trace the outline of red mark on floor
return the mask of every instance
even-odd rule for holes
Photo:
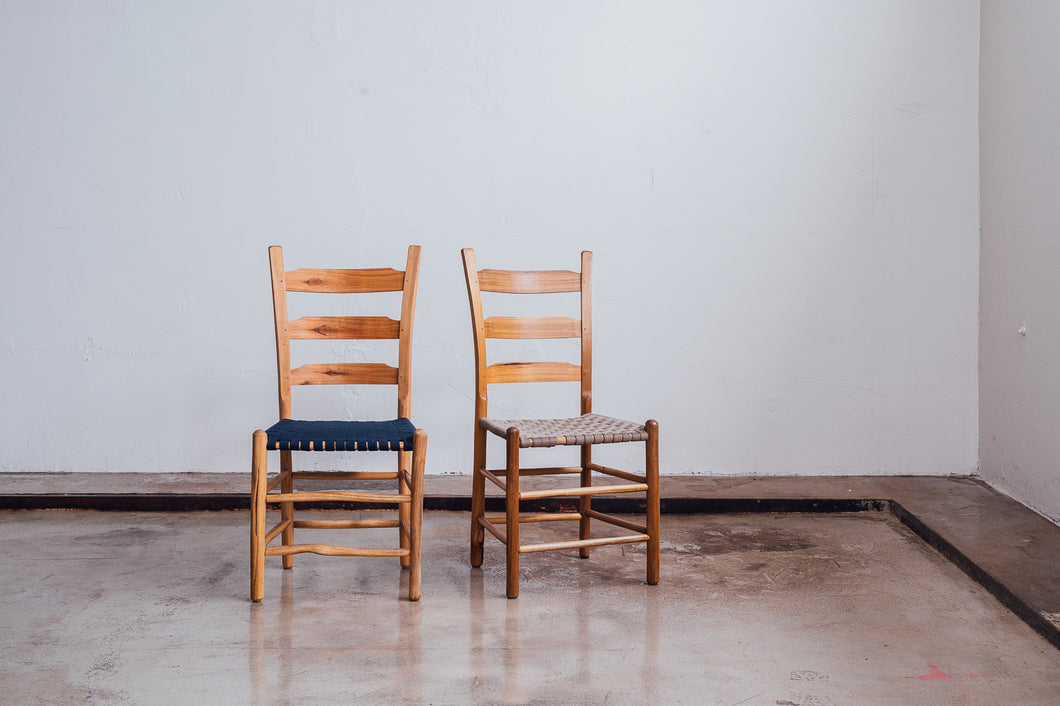
[[[933,664],[929,664],[928,666],[930,673],[926,675],[919,676],[918,678],[922,680],[940,680],[951,681],[953,677],[940,671],[937,666]]]
[[[942,672],[935,664],[928,664],[929,674],[917,677],[922,680],[933,680],[952,681],[955,676]],[[964,673],[956,676],[963,678],[977,678],[990,676],[984,673]]]

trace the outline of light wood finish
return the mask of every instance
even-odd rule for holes
[[[402,281],[402,302],[398,334],[399,342],[397,380],[397,417],[411,417],[411,367],[412,339],[420,262],[420,247],[409,247],[405,272]],[[419,540],[413,541],[412,535],[419,536],[418,524],[414,529],[414,511],[409,505],[401,505],[398,509],[399,519],[403,527],[410,528],[406,533],[399,532],[399,546],[410,550],[410,554],[400,560],[401,568],[410,568],[414,576],[410,577],[409,595],[411,600],[419,600],[420,591],[419,544]],[[415,499],[418,490],[422,509],[422,480],[410,486],[410,469],[415,476],[415,470],[409,465],[415,462],[408,452],[403,451],[398,454],[397,492],[401,495],[409,495]],[[422,476],[422,462],[425,451],[421,451],[418,457]],[[423,444],[427,443],[424,435]]]
[[[307,529],[343,529],[366,528],[390,528],[399,527],[399,520],[302,520],[293,522],[294,528]]]
[[[577,514],[566,512],[558,513],[520,513],[520,524],[531,522],[572,521],[580,520]],[[487,517],[483,520],[492,524],[501,524],[506,522],[506,518],[502,516]]]
[[[523,545],[519,547],[520,553],[528,553],[553,550],[632,543],[650,540],[648,534],[639,534],[617,537],[609,537],[593,539]]]
[[[270,493],[265,500],[269,503],[296,502],[357,502],[378,504],[379,503],[406,503],[411,502],[411,497],[384,493],[368,493],[349,491],[321,491],[319,492],[275,493]]]
[[[291,451],[285,450],[280,452],[281,462],[280,485],[281,493],[290,494],[294,493],[293,474],[293,455]],[[281,513],[281,524],[285,525],[282,534],[281,545],[288,546],[294,544],[294,502],[283,502],[280,507]],[[281,563],[284,569],[293,568],[294,556],[289,554],[282,557]]]
[[[506,518],[505,528],[506,538],[506,591],[508,599],[516,599],[519,594],[519,503],[520,499],[519,480],[519,431],[515,427],[508,429],[506,440],[507,471],[505,480],[506,500],[505,506]]]
[[[592,253],[582,252],[580,270],[516,271],[478,269],[473,249],[463,249],[462,256],[470,307],[475,360],[474,444],[470,549],[470,563],[474,568],[482,565],[484,533],[494,535],[506,548],[506,594],[511,599],[519,596],[519,554],[577,548],[581,557],[588,557],[591,547],[638,542],[648,544],[647,582],[654,585],[659,579],[658,424],[648,421],[646,445],[646,471],[643,476],[593,463],[591,444],[582,445],[579,467],[520,468],[520,429],[499,420],[492,420],[487,428],[480,421],[488,418],[488,385],[496,383],[533,382],[578,382],[580,386],[580,407],[582,416],[592,414]],[[483,316],[482,291],[516,294],[580,293],[580,318]],[[523,339],[580,338],[580,359],[578,364],[566,362],[486,362],[486,338]],[[644,525],[602,513],[591,508],[592,496],[630,492],[645,492],[647,509]],[[520,545],[519,526],[522,522],[550,522],[555,521],[578,521],[578,540]],[[578,497],[578,511],[574,512],[520,514],[519,503],[523,500],[537,500],[555,497]],[[554,488],[520,491],[520,476],[579,475],[578,488]],[[504,469],[489,470],[486,466],[487,433],[500,434],[504,431],[506,461]],[[487,517],[484,512],[486,480],[505,491],[505,515]],[[591,522],[595,520],[624,529],[634,534],[595,538],[591,537]],[[594,472],[626,480],[625,484],[593,485]]]
[[[331,364],[306,364],[289,371],[289,377],[291,385],[354,384],[398,384],[398,368],[382,363],[333,363]]]
[[[502,543],[507,544],[507,539],[504,531],[498,528],[496,523],[489,519],[483,517],[478,521],[481,528],[489,532],[499,539]],[[495,518],[501,523],[507,523],[507,517]]]
[[[581,370],[579,366],[571,363],[563,362],[512,362],[489,365],[486,369],[487,383],[553,382],[576,382],[581,380]]]
[[[487,387],[486,368],[485,335],[480,292],[479,274],[476,268],[474,251],[470,248],[462,250],[462,259],[469,296],[474,347],[475,369],[475,387],[476,391],[474,417],[474,439],[471,519],[470,563],[472,567],[480,567],[483,560],[483,546],[484,538],[482,521],[485,505],[485,485],[487,432],[479,425],[478,419],[486,416],[488,404],[486,394]]]
[[[658,451],[658,423],[654,420],[648,420],[645,425],[649,434],[645,447],[647,483],[648,487],[646,503],[647,531],[649,538],[647,545],[647,561],[646,582],[650,585],[657,585],[660,579],[660,539],[661,525],[659,482]]]
[[[643,534],[648,534],[648,526],[633,522],[611,515],[599,512],[595,510],[590,510],[590,515],[595,519],[636,532]]]
[[[582,251],[581,256],[580,293],[581,337],[581,414],[586,415],[592,413],[592,301],[591,290],[592,258],[590,252]],[[592,494],[585,494],[579,499],[579,537],[583,542],[591,538],[591,524],[592,512],[591,508]],[[581,485],[589,488],[592,484],[592,445],[582,445],[581,450]],[[590,545],[586,544],[579,548],[579,556],[584,559],[590,557]]]
[[[281,420],[291,418],[291,375],[290,342],[287,331],[287,289],[282,248],[278,246],[271,246],[269,250],[271,272],[278,376],[279,416]]]
[[[603,466],[590,462],[585,465],[589,470],[637,483],[647,483],[647,477],[640,475]]]
[[[420,257],[420,246],[410,246],[404,272],[387,268],[359,269],[309,269],[285,270],[282,248],[275,246],[269,249],[277,357],[279,419],[292,419],[292,386],[330,384],[385,384],[396,385],[398,417],[411,417],[411,349]],[[422,522],[423,484],[427,436],[421,428],[414,431],[414,450],[397,452],[397,469],[393,472],[365,471],[294,471],[292,451],[280,451],[280,472],[270,480],[267,471],[267,433],[260,429],[252,435],[251,600],[260,601],[264,596],[265,556],[281,556],[283,568],[292,568],[294,554],[309,553],[333,556],[397,557],[409,571],[408,599],[415,601],[421,596]],[[398,321],[385,316],[308,316],[292,321],[287,318],[287,293],[356,294],[402,291],[401,313]],[[290,340],[333,341],[368,339],[398,339],[397,367],[386,363],[313,363],[291,369]],[[313,543],[294,544],[295,529],[360,529],[365,528],[396,528],[398,547],[369,548]],[[394,505],[396,519],[294,520],[294,510],[297,503],[329,501]],[[395,493],[336,490],[296,493],[295,480],[337,480],[396,479]],[[266,525],[268,505],[280,505],[281,520],[270,529]],[[268,545],[279,536],[281,545]],[[390,412],[374,418],[390,418]]]
[[[591,495],[613,494],[633,492],[646,492],[648,488],[647,484],[632,484],[626,485],[595,486],[574,488],[563,488],[551,490],[539,490],[522,492],[520,498],[526,500],[534,500],[555,497],[571,497]]]
[[[399,339],[400,322],[388,317],[376,317],[330,316],[328,317],[305,317],[288,322],[287,328],[289,339],[310,340],[333,339]]]
[[[409,586],[409,599],[414,602],[421,598],[422,536],[422,523],[424,484],[425,463],[427,442],[427,433],[419,428],[414,434],[414,444],[415,450],[412,461],[412,472],[410,481],[412,501],[408,506],[409,510],[409,537],[411,544],[409,548],[410,569]]]
[[[479,291],[520,294],[568,293],[579,292],[582,285],[579,273],[568,271],[528,271],[490,270],[478,271]]]
[[[393,291],[402,291],[405,278],[404,272],[388,268],[368,268],[349,270],[323,269],[298,269],[287,273],[286,292],[338,293],[373,293]]]
[[[251,498],[252,516],[250,541],[251,549],[251,599],[256,602],[262,600],[264,593],[264,567],[266,528],[265,499],[267,479],[266,452],[267,436],[265,430],[258,430],[253,433],[251,479]]]
[[[311,553],[328,556],[398,557],[405,556],[409,553],[407,549],[393,548],[370,548],[352,547],[316,543],[312,544],[301,544],[282,546],[270,546],[266,548],[265,556],[285,556],[302,553]]]
[[[582,473],[582,467],[550,467],[528,468],[520,468],[520,476],[553,475]],[[489,471],[497,477],[506,475],[506,469],[496,469]]]
[[[546,339],[579,338],[581,334],[580,321],[569,317],[489,317],[483,321],[486,338],[511,339]]]
[[[483,470],[479,472],[484,478],[490,480],[495,485],[503,490],[506,488],[506,482],[488,470]],[[505,470],[502,475],[507,475],[509,471]]]
[[[276,525],[265,535],[264,544],[268,544],[283,533],[292,527],[294,521],[282,520]]]

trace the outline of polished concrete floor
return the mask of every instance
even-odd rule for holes
[[[0,519],[0,703],[564,703],[605,704],[668,703],[789,706],[857,704],[1060,704],[1060,651],[889,513],[665,515],[661,585],[644,585],[644,548],[633,545],[600,548],[586,561],[567,551],[524,556],[520,599],[505,599],[502,547],[488,536],[484,568],[471,571],[466,562],[467,513],[426,512],[423,600],[413,604],[402,598],[406,579],[394,560],[300,556],[291,572],[270,558],[263,604],[248,603],[248,513],[239,511],[181,513],[61,511],[3,511]]]
[[[687,513],[702,514],[775,511],[792,512],[888,511],[991,593],[1060,650],[1060,527],[974,477],[946,476],[721,477],[666,475],[661,478],[663,515]],[[249,509],[249,479],[244,473],[0,473],[0,509],[78,509],[159,511]],[[470,478],[459,475],[427,475],[425,505],[430,510],[470,510]],[[642,512],[642,497],[607,495],[593,501],[597,509],[615,512]],[[487,483],[487,503],[500,510],[504,505],[498,489]],[[574,507],[568,498],[553,500],[553,505]],[[525,478],[522,487],[531,489],[538,478]],[[389,483],[378,489],[389,490]]]

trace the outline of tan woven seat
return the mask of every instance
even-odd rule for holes
[[[508,429],[515,427],[519,432],[520,447],[551,447],[563,445],[585,445],[647,441],[648,435],[645,425],[596,414],[586,414],[578,417],[563,419],[528,419],[512,420],[479,418],[479,425],[500,437],[506,437]]]
[[[495,536],[506,548],[506,593],[509,598],[518,598],[520,554],[561,549],[577,549],[582,558],[588,557],[591,547],[642,542],[646,543],[646,584],[658,584],[660,564],[660,511],[657,422],[651,419],[641,424],[592,413],[592,353],[591,276],[592,252],[582,252],[580,272],[564,270],[532,271],[477,269],[473,250],[462,250],[474,334],[476,381],[470,560],[472,567],[482,566],[485,533]],[[488,386],[495,383],[571,382],[580,384],[580,417],[544,419],[493,419],[488,416]],[[481,292],[542,295],[567,293],[580,295],[580,319],[562,316],[530,317],[484,316]],[[486,343],[486,339],[580,339],[580,362],[508,362],[486,363]],[[644,442],[644,474],[605,467],[592,461],[593,444]],[[593,494],[645,493],[645,516],[643,524],[592,509]],[[533,447],[544,448],[559,446],[579,446],[580,465],[563,467],[520,467],[520,450]],[[577,520],[577,539],[531,544],[520,543],[521,523]],[[532,490],[520,491],[520,476],[542,477],[578,474],[579,485],[546,488],[536,482]],[[505,515],[485,516],[485,481],[502,488],[505,494]],[[487,440],[491,434],[505,439],[506,462],[503,468],[489,469],[486,465]],[[559,502],[547,512],[521,512],[519,502],[577,497],[577,511],[570,512],[570,500]],[[593,520],[622,529],[628,533],[593,536],[590,531]],[[610,476],[625,482],[593,485],[594,474]]]

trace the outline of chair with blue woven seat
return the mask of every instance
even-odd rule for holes
[[[427,435],[410,421],[411,342],[419,268],[420,246],[410,246],[405,271],[383,268],[361,269],[302,269],[285,272],[281,247],[269,247],[276,338],[280,420],[268,429],[253,433],[251,547],[251,598],[255,603],[264,597],[266,556],[281,556],[283,569],[293,567],[293,555],[306,552],[331,556],[399,557],[401,566],[409,569],[408,598],[414,602],[421,597],[421,533],[424,471]],[[398,401],[396,419],[379,421],[320,421],[292,419],[292,386],[325,384],[396,384]],[[311,316],[288,320],[287,292],[346,294],[402,292],[400,320],[376,316]],[[291,368],[291,340],[363,340],[368,339],[398,339],[398,367],[382,363],[314,363]],[[294,471],[292,453],[297,452],[345,452],[388,451],[397,453],[397,471]],[[294,544],[294,529],[388,528],[398,528],[397,547],[357,547],[315,543]],[[294,520],[295,503],[338,504],[369,508],[396,505],[396,519]],[[320,481],[397,480],[395,492],[365,492],[351,489],[295,492],[294,481],[299,479]],[[269,479],[266,453],[274,450],[280,453],[279,473]],[[267,528],[267,504],[279,504],[280,521]],[[279,536],[280,545],[270,545]]]
[[[509,599],[519,596],[519,558],[522,553],[577,548],[581,557],[588,557],[591,546],[645,542],[647,546],[646,584],[658,584],[660,564],[660,508],[658,456],[658,423],[651,419],[641,424],[592,413],[592,373],[591,252],[582,252],[580,272],[561,270],[533,271],[477,269],[474,251],[466,248],[462,252],[475,341],[476,391],[470,560],[473,567],[482,566],[485,531],[497,537],[506,547],[506,591]],[[489,419],[487,387],[492,383],[579,382],[581,390],[581,416],[555,419]],[[481,293],[530,294],[578,293],[580,297],[580,320],[569,317],[524,317],[492,316],[484,319]],[[580,339],[580,362],[503,362],[486,365],[486,339]],[[645,442],[645,470],[643,475],[611,468],[593,462],[591,452],[594,444]],[[592,509],[592,495],[645,492],[645,519],[643,524]],[[580,446],[580,465],[568,467],[522,468],[519,463],[521,449],[558,446]],[[578,540],[520,544],[520,523],[573,520],[579,523]],[[573,487],[520,490],[520,476],[550,476],[577,473],[580,483]],[[492,470],[485,468],[488,433],[506,439],[506,467]],[[570,512],[561,504],[552,512],[521,513],[520,501],[550,502],[563,497],[578,497],[578,510]],[[485,516],[485,483],[487,479],[505,492],[505,515],[492,517]],[[591,519],[633,533],[591,537]],[[620,483],[594,484],[593,474],[619,479]]]

